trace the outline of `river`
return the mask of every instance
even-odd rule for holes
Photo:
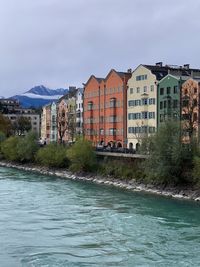
[[[200,266],[200,204],[187,201],[174,200],[141,193],[127,191],[111,187],[84,182],[66,180],[0,167],[0,267],[35,266],[67,266],[71,267],[100,266],[104,267],[111,266],[160,266]]]

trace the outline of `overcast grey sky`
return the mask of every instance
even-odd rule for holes
[[[42,84],[51,88],[67,87],[71,85],[81,86],[82,82],[86,82],[90,75],[105,76],[111,68],[122,71],[135,67],[141,63],[151,64],[161,60],[166,64],[179,64],[189,63],[194,67],[200,67],[200,15],[200,0],[68,0],[0,0],[0,96],[9,96],[26,91],[36,85]]]

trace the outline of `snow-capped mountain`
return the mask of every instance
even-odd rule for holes
[[[22,94],[13,96],[11,98],[19,100],[21,106],[26,108],[31,107],[35,107],[37,108],[45,105],[51,102],[56,101],[68,92],[68,89],[58,88],[60,89],[51,89],[44,87],[46,86],[40,85],[42,86],[37,86],[32,88],[28,91]]]

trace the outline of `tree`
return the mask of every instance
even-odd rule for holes
[[[30,132],[24,137],[19,139],[18,141],[17,148],[16,146],[17,151],[16,152],[18,156],[18,160],[21,162],[33,162],[34,160],[35,155],[39,148],[38,144],[37,143],[37,136],[35,133],[31,132]]]
[[[66,132],[68,133],[69,139],[73,142],[75,138],[76,130],[76,118],[74,113],[72,113],[68,112],[67,126],[66,129],[67,127]]]
[[[4,133],[7,137],[11,134],[12,126],[10,121],[7,117],[3,116],[4,115],[0,113],[0,131]]]
[[[0,154],[1,152],[1,147],[2,143],[6,140],[6,136],[5,133],[1,132],[0,133]]]
[[[19,142],[19,137],[15,136],[12,136],[10,137],[3,142],[1,146],[1,150],[5,158],[5,159],[13,161],[18,161],[17,146]]]
[[[21,116],[17,118],[16,122],[13,123],[13,129],[18,135],[22,135],[27,132],[31,130],[32,127],[31,124],[30,120],[28,118]]]
[[[197,82],[191,79],[190,79],[184,83],[182,87],[182,124],[183,138],[185,142],[189,141],[190,143],[195,133],[197,132],[198,128],[198,119],[199,108],[198,104],[199,100],[199,86]],[[186,140],[188,136],[189,140]]]
[[[144,168],[146,179],[156,183],[162,183],[166,184],[171,183],[176,183],[182,181],[184,178],[184,172],[188,167],[191,163],[193,158],[193,151],[190,145],[182,144],[180,136],[180,126],[177,122],[171,121],[165,121],[160,127],[155,135],[155,136],[150,137],[151,139],[148,145],[149,158],[144,162]]]
[[[52,143],[47,146],[39,150],[36,155],[36,161],[40,164],[50,167],[68,167],[69,161],[66,155],[66,148],[63,146]]]
[[[58,116],[58,127],[59,143],[63,144],[61,143],[63,143],[63,138],[65,134],[67,129],[67,125],[66,120],[65,110],[63,109],[61,113]]]
[[[83,139],[79,139],[72,147],[67,150],[67,157],[70,159],[71,163],[71,167],[70,165],[71,170],[76,171],[90,171],[94,169],[96,162],[96,156],[93,149],[92,144],[88,141]]]
[[[32,162],[34,161],[34,157],[39,147],[38,146],[37,141],[37,137],[35,133],[28,133],[28,135],[24,137],[16,136],[12,136],[5,140],[1,145],[1,151],[6,159],[8,160],[20,162]]]

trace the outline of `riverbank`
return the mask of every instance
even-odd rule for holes
[[[124,180],[118,179],[111,177],[104,177],[97,175],[90,174],[86,173],[82,174],[75,174],[67,170],[61,169],[56,169],[43,167],[33,164],[28,164],[24,165],[16,163],[12,163],[3,161],[0,161],[0,166],[3,167],[14,168],[25,171],[29,171],[39,173],[43,175],[47,175],[54,176],[67,179],[75,180],[79,180],[92,182],[98,184],[102,184],[122,188],[128,190],[135,191],[139,191],[157,195],[179,199],[187,200],[200,201],[200,189],[181,187],[169,187],[171,186],[166,187],[156,186],[151,184],[147,184],[141,183],[133,179],[131,180]]]

